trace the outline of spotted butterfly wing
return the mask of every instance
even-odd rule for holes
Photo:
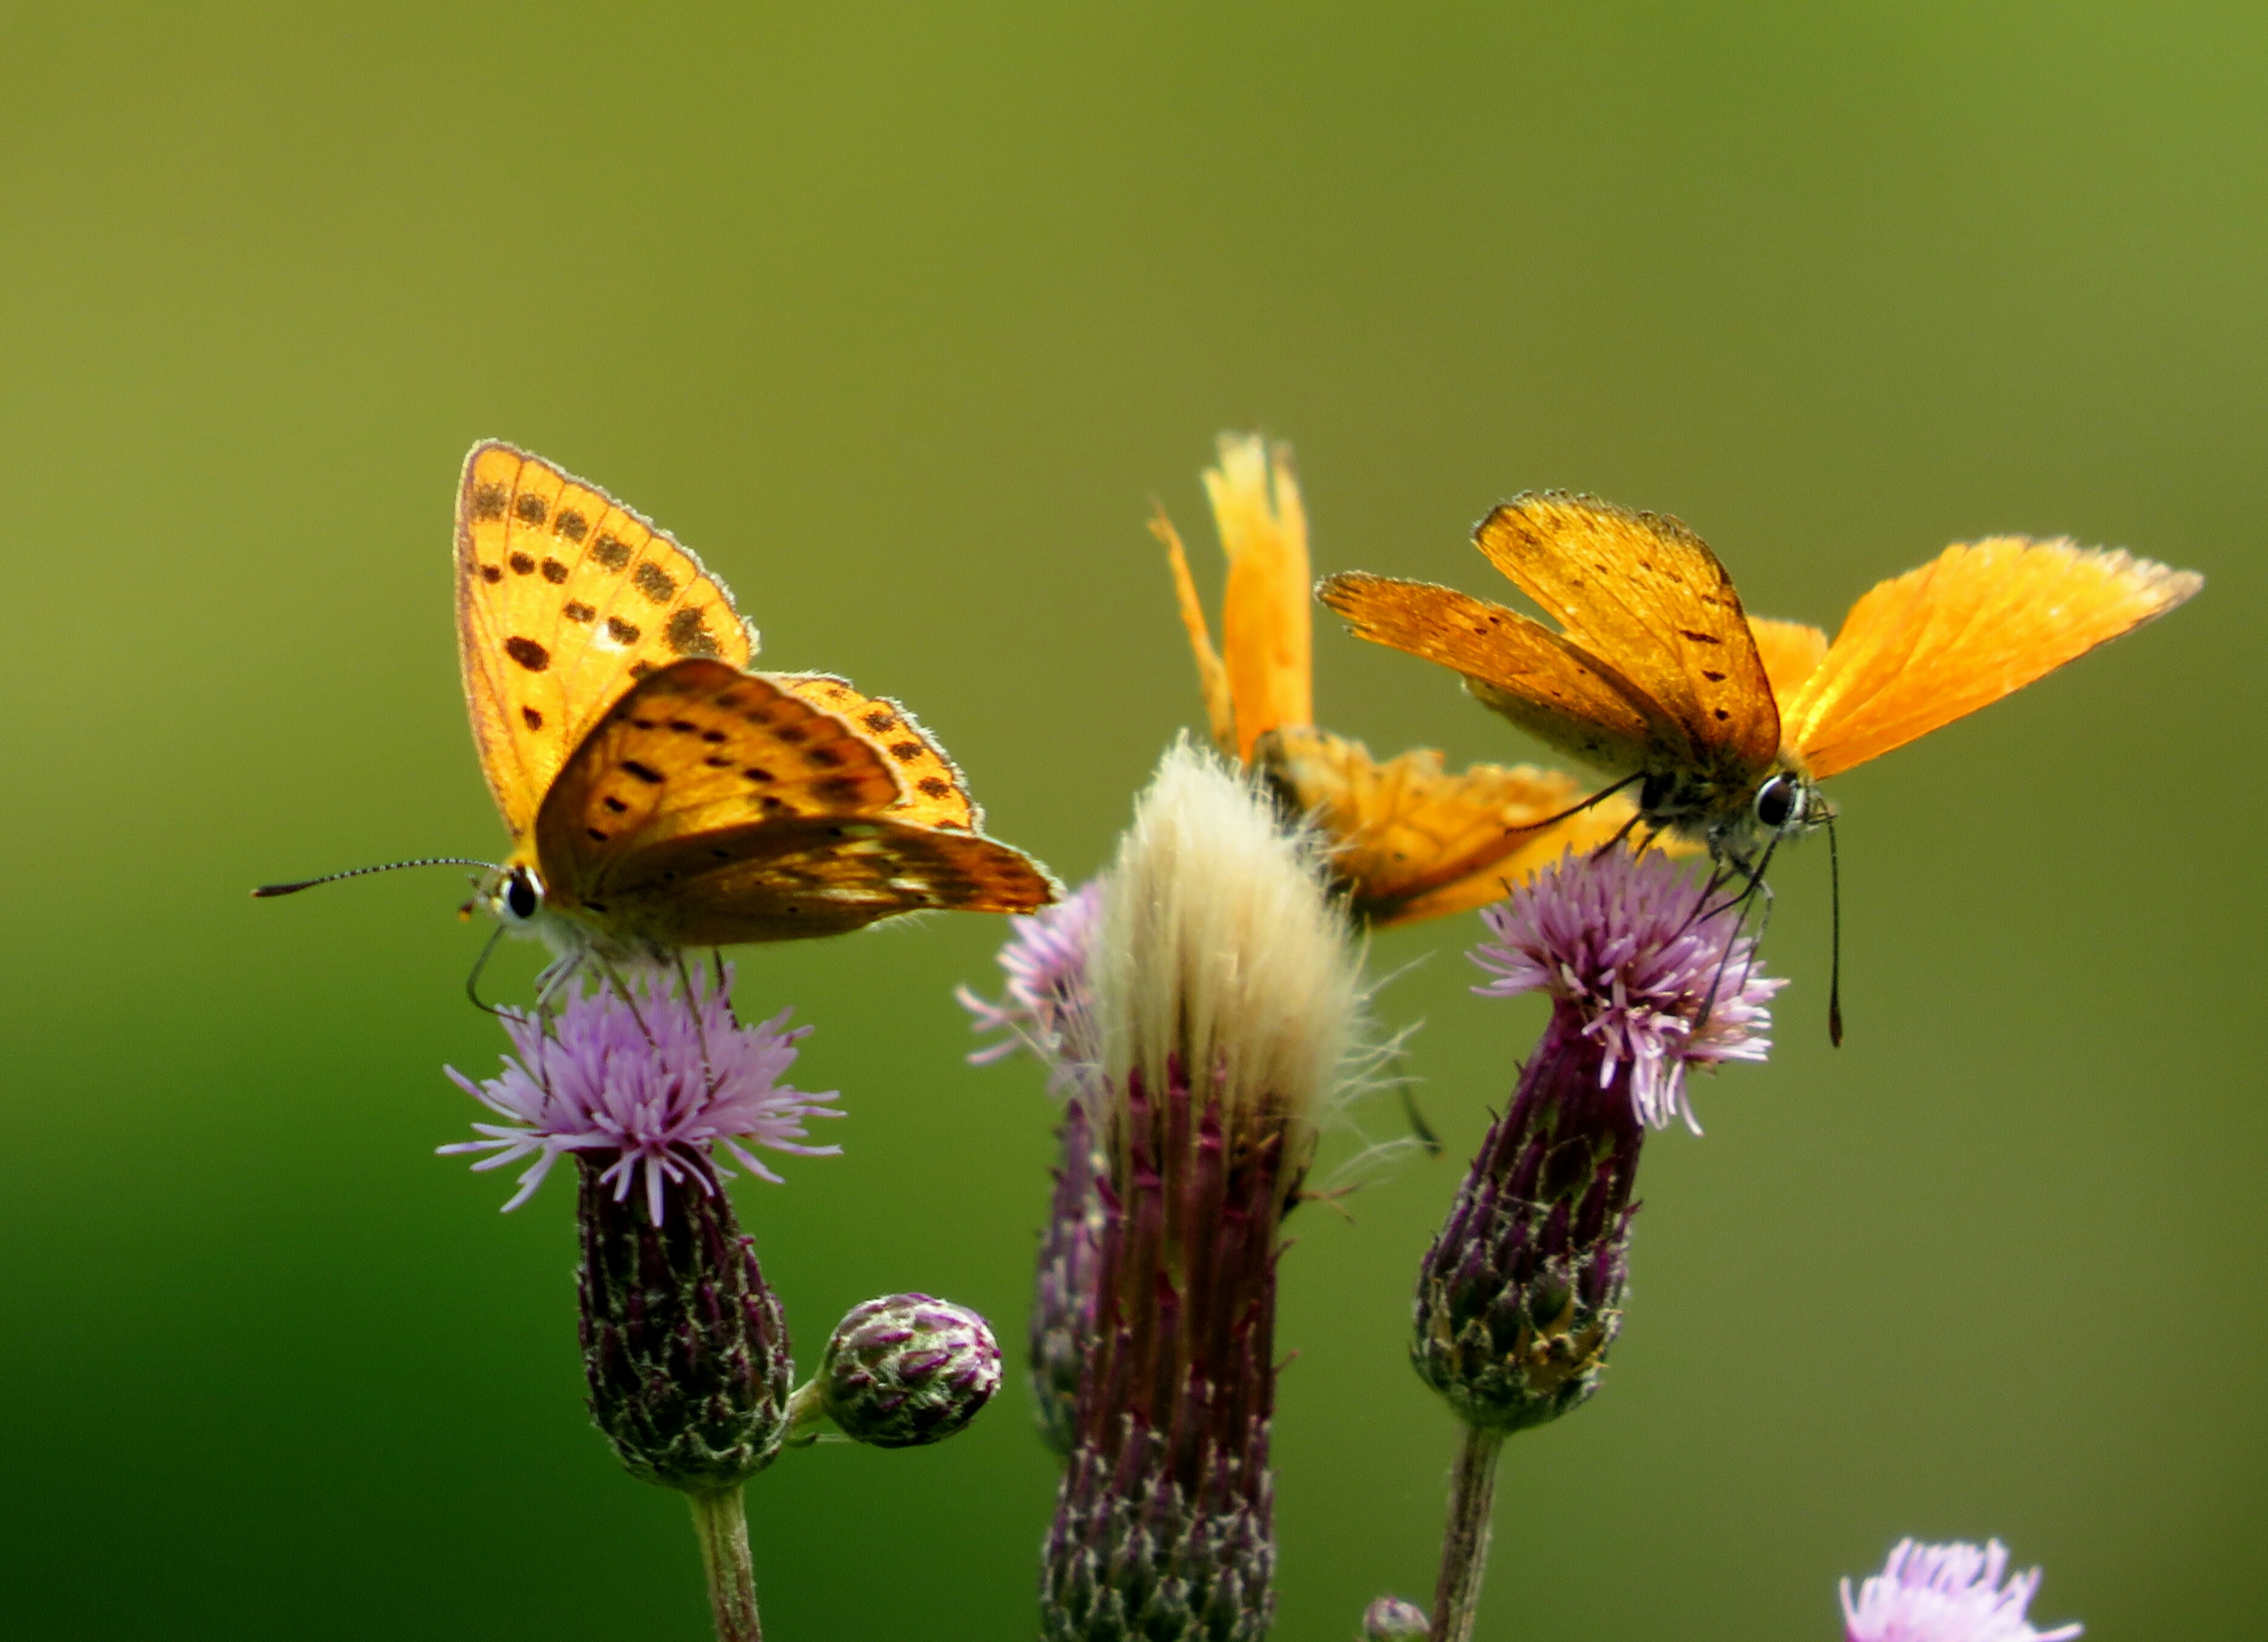
[[[755,651],[755,634],[740,619],[728,590],[681,545],[604,492],[537,457],[499,442],[475,445],[464,466],[456,516],[456,592],[460,666],[471,722],[484,774],[515,843],[524,839],[554,778],[593,724],[626,688],[660,666],[692,656],[744,666]]]
[[[896,914],[931,909],[1023,913],[1049,903],[1059,887],[1021,852],[976,834],[917,825],[891,816],[905,790],[887,755],[848,719],[819,708],[779,681],[703,659],[671,663],[633,686],[578,745],[547,792],[535,824],[535,847],[551,909],[605,945],[628,950],[725,945],[841,933]]]
[[[805,701],[848,721],[886,757],[902,785],[902,793],[886,813],[891,819],[946,831],[982,832],[983,814],[968,792],[961,769],[909,711],[890,698],[866,696],[837,675],[821,674],[768,674],[761,675]]]

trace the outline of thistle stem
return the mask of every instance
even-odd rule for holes
[[[1505,1432],[1468,1425],[1454,1472],[1439,1578],[1432,1610],[1429,1642],[1470,1642],[1491,1536],[1491,1508],[1498,1462]]]
[[[747,1541],[741,1485],[725,1488],[688,1492],[688,1497],[701,1547],[718,1642],[762,1642]]]

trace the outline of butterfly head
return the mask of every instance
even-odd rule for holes
[[[534,864],[516,861],[493,868],[478,881],[474,903],[515,933],[533,931],[543,916],[546,897],[543,884]]]

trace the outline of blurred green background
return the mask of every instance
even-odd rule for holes
[[[1160,497],[1219,585],[1197,478],[1219,429],[1258,426],[1296,442],[1322,570],[1359,566],[1491,588],[1469,524],[1521,486],[1566,485],[1682,514],[1717,546],[1756,610],[1820,621],[1951,540],[2012,530],[2126,545],[2209,575],[2197,603],[2035,689],[1842,780],[1850,1046],[1826,1047],[1825,850],[1785,858],[1771,960],[1790,976],[1775,1059],[1700,1086],[1707,1137],[1653,1143],[1630,1325],[1597,1403],[1509,1451],[1484,1638],[1833,1637],[1835,1578],[1871,1570],[1898,1535],[2000,1537],[2049,1572],[2037,1614],[2110,1638],[2228,1638],[2255,1624],[2267,1451],[2260,1017],[2264,437],[2268,435],[2268,14],[2255,5],[1891,5],[1318,8],[598,9],[11,7],[0,26],[0,460],[7,477],[8,982],[2,989],[0,1630],[22,1638],[698,1638],[707,1623],[682,1507],[620,1474],[579,1407],[567,1189],[499,1219],[508,1182],[431,1156],[476,1114],[439,1069],[492,1070],[502,1037],[458,990],[479,944],[452,874],[416,873],[255,906],[254,881],[416,853],[498,847],[459,705],[447,580],[453,486],[468,444],[506,436],[593,478],[672,528],[733,585],[777,666],[831,668],[911,703],[963,762],[998,832],[1083,877],[1197,695],[1145,512]],[[918,1286],[983,1307],[1016,1346],[1050,1145],[1037,1069],[970,1070],[954,982],[990,983],[996,920],[960,917],[742,956],[742,1001],[816,1021],[798,1080],[844,1090],[846,1152],[737,1193],[806,1352],[855,1300]],[[1426,1020],[1410,1067],[1451,1148],[1304,1222],[1285,1276],[1279,1635],[1335,1639],[1381,1590],[1428,1596],[1452,1428],[1403,1360],[1410,1273],[1541,1012],[1469,997],[1470,918],[1380,940],[1388,1021]],[[765,1613],[774,1638],[1025,1636],[1053,1476],[1017,1395],[941,1449],[792,1455],[749,1491]],[[1463,759],[1524,750],[1435,671],[1319,627],[1321,715],[1383,751],[1429,741]]]

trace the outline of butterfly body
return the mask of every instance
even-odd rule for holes
[[[662,961],[681,949],[839,934],[892,916],[932,909],[1030,912],[1057,898],[1055,880],[1030,858],[987,836],[957,769],[906,711],[829,675],[748,672],[756,641],[723,585],[669,537],[601,492],[512,447],[488,443],[471,453],[460,495],[457,536],[460,652],[475,742],[514,849],[476,887],[475,901],[510,929],[542,937],[564,960]]]
[[[1318,593],[1362,637],[1454,667],[1476,699],[1560,751],[1638,784],[1638,811],[1646,822],[1746,865],[1760,844],[1815,828],[1832,818],[1818,782],[1987,703],[2187,600],[2203,578],[2123,553],[2012,537],[1955,546],[1921,568],[1879,585],[1855,605],[1833,644],[1815,627],[1749,618],[1717,556],[1680,521],[1555,491],[1522,496],[1496,509],[1475,532],[1482,553],[1559,624],[1557,628],[1452,589],[1355,572],[1326,578]]]

